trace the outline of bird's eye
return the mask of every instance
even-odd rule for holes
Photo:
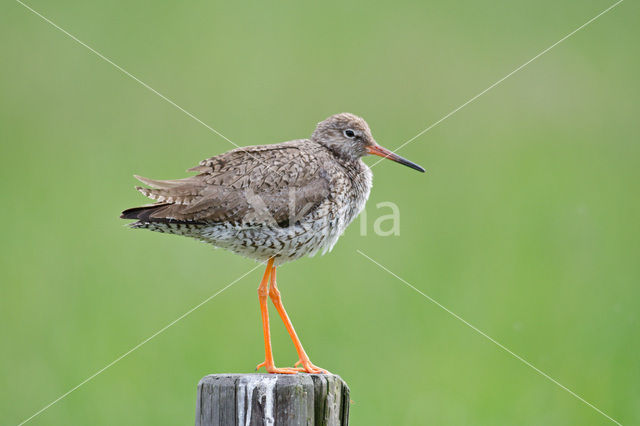
[[[349,129],[348,129],[343,132],[343,133],[345,137],[353,139],[355,136],[355,132],[353,130]]]

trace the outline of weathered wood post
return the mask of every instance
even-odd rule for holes
[[[349,408],[350,402],[348,385],[337,375],[301,374],[294,375],[278,374],[218,374],[206,376],[198,383],[195,422],[196,426],[223,426],[234,425],[238,426],[271,425],[285,426],[296,425],[318,425],[327,426],[348,425]]]

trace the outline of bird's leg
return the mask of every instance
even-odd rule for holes
[[[271,284],[269,290],[269,295],[285,326],[293,342],[299,357],[299,361],[294,366],[302,365],[303,366],[297,370],[316,374],[329,372],[312,364],[299,339],[282,303],[280,293],[276,284],[276,267],[273,265],[270,276]]]
[[[269,276],[273,266],[274,258],[270,258],[268,262],[264,275],[258,288],[258,293],[262,320],[265,346],[265,361],[257,366],[256,370],[264,366],[268,373],[289,374],[293,374],[297,373],[298,369],[292,368],[277,368],[274,363],[271,344],[269,322],[267,302],[269,282]]]

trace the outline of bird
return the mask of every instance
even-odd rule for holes
[[[364,208],[372,187],[372,171],[362,160],[363,156],[374,155],[389,159],[423,173],[426,169],[377,144],[365,119],[350,113],[339,113],[319,122],[310,138],[272,144],[241,147],[207,159],[187,171],[197,174],[177,180],[156,180],[134,175],[144,186],[136,186],[138,191],[152,200],[151,204],[124,210],[120,218],[137,220],[128,225],[132,228],[188,236],[265,264],[266,268],[258,287],[258,294],[265,348],[265,360],[255,368],[265,367],[267,373],[282,374],[308,373],[325,375],[328,371],[313,364],[305,350],[283,305],[281,294],[276,283],[276,269],[283,264],[300,258],[330,251],[347,227]],[[267,298],[272,301],[292,340],[299,359],[292,367],[276,368],[271,345]]]

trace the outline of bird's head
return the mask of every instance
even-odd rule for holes
[[[407,166],[416,170],[423,172],[425,171],[422,167],[400,156],[377,144],[366,121],[360,117],[349,113],[342,113],[333,115],[318,124],[312,135],[312,140],[328,148],[337,156],[351,161],[356,160],[366,155],[375,155],[383,157]]]

